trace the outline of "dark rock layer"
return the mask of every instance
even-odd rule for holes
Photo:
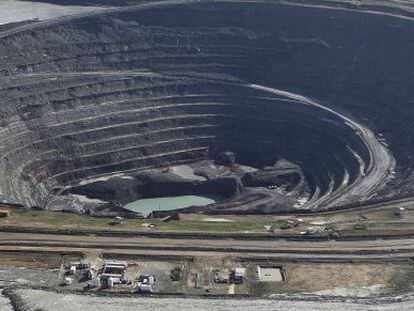
[[[299,166],[310,189],[309,202],[301,207],[313,209],[407,196],[413,189],[413,121],[412,88],[414,80],[413,20],[408,9],[395,9],[393,0],[388,5],[355,7],[344,2],[342,6],[332,1],[294,3],[204,1],[196,4],[151,5],[142,10],[139,6],[127,10],[56,22],[0,37],[0,144],[0,197],[2,201],[16,202],[31,206],[48,206],[67,187],[77,186],[82,180],[202,160],[229,150],[236,153],[239,163],[257,167],[272,166],[282,158]],[[272,201],[266,201],[266,211],[275,211]]]

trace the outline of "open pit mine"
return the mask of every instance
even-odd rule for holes
[[[53,248],[82,262],[86,257],[102,265],[102,260],[141,258],[138,252],[151,251],[153,256],[179,256],[184,277],[193,275],[194,288],[184,294],[199,295],[195,288],[222,295],[206,285],[207,275],[200,279],[201,262],[186,259],[210,256],[222,252],[249,263],[235,268],[249,280],[260,278],[260,271],[267,271],[288,284],[290,290],[263,286],[232,287],[224,293],[252,296],[310,292],[315,288],[328,295],[341,296],[343,291],[332,292],[334,276],[323,286],[294,285],[296,267],[285,263],[306,258],[335,265],[367,264],[365,271],[385,271],[384,275],[360,286],[385,296],[414,286],[413,282],[396,277],[399,271],[409,271],[404,276],[413,276],[414,237],[414,2],[399,0],[308,0],[171,0],[159,1],[5,0],[0,6],[0,211],[6,220],[0,220],[0,248],[15,246]],[[24,233],[71,234],[88,234],[88,240],[76,241],[74,236],[52,238],[19,236]],[[107,250],[114,244],[111,254],[95,252],[100,259],[91,259],[84,248]],[[372,261],[381,265],[398,257],[399,262],[390,268],[374,267]],[[115,233],[131,239],[129,246],[112,237]],[[34,300],[25,302],[35,309],[49,310]],[[323,239],[341,240],[343,244],[324,245]],[[4,295],[13,300],[18,293],[6,289]],[[94,234],[108,236],[107,240],[94,240]],[[376,244],[378,238],[387,238],[387,245]],[[32,5],[38,15],[26,16]],[[346,271],[324,266],[334,274]],[[15,234],[2,238],[2,231]],[[178,272],[175,266],[160,266]],[[135,253],[128,258],[125,248]],[[43,239],[45,245],[31,244]],[[386,280],[379,288],[378,278]],[[213,278],[222,280],[219,272]],[[263,265],[264,257],[271,266]],[[20,296],[31,297],[32,292]]]
[[[177,195],[206,195],[219,197],[215,204],[196,208],[211,213],[272,213],[280,211],[332,209],[406,197],[413,190],[412,128],[413,46],[412,7],[393,0],[389,4],[366,1],[356,4],[345,1],[319,1],[313,4],[301,1],[153,1],[146,3],[23,25],[0,32],[0,87],[0,201],[24,206],[98,214],[121,213],[120,207],[137,199]],[[184,164],[191,177],[171,169]]]

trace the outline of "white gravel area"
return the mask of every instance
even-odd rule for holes
[[[191,180],[195,180],[202,181],[206,180],[204,177],[196,175],[194,172],[193,168],[188,165],[180,165],[172,167],[171,166],[170,171],[173,173],[183,178]]]
[[[2,290],[0,290],[0,310],[3,311],[13,311],[13,309],[11,305],[10,306],[10,301],[2,294]]]
[[[202,218],[201,221],[206,222],[234,222],[234,220],[223,218],[209,217],[205,217],[207,218]]]
[[[139,310],[188,311],[252,311],[256,310],[265,311],[276,311],[280,310],[287,311],[329,311],[333,310],[340,311],[360,311],[364,310],[375,311],[390,311],[394,310],[405,311],[410,311],[414,309],[414,300],[392,303],[377,301],[361,303],[350,302],[346,301],[342,302],[324,301],[295,301],[276,299],[272,300],[250,299],[218,299],[152,298],[136,297],[138,298],[128,298],[87,296],[68,294],[59,294],[51,292],[36,290],[18,290],[18,294],[21,295],[27,306],[34,310],[39,309],[46,311],[72,311],[87,310],[83,308],[86,306],[88,311],[110,311],[114,310],[133,311]]]
[[[15,22],[33,19],[48,19],[66,15],[75,14],[99,10],[104,8],[103,7],[89,6],[67,6],[48,4],[46,3],[30,2],[15,0],[0,0],[0,25]]]
[[[375,285],[359,287],[358,286],[342,287],[334,287],[331,289],[314,292],[311,294],[325,296],[348,297],[350,296],[355,297],[368,297],[381,294],[383,288],[383,284],[373,284]]]
[[[93,203],[97,204],[106,203],[98,199],[88,198],[87,196],[81,195],[73,195],[73,197],[80,201],[78,202],[85,203]]]

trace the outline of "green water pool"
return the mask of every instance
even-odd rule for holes
[[[126,204],[124,208],[131,211],[138,212],[144,214],[148,214],[153,211],[164,211],[180,209],[192,206],[202,206],[210,204],[217,202],[216,200],[210,197],[201,196],[193,195],[183,195],[185,196],[162,197],[142,199]]]

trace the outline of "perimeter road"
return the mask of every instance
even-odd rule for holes
[[[164,254],[194,256],[215,255],[252,256],[271,257],[277,256],[285,258],[342,259],[359,259],[363,260],[374,259],[388,259],[409,258],[414,256],[414,238],[410,239],[351,241],[324,241],[318,242],[273,240],[275,241],[244,241],[225,238],[221,239],[178,239],[139,237],[112,237],[56,235],[46,234],[8,233],[0,232],[0,250],[23,250],[31,251],[36,250],[47,251],[51,250],[58,251],[86,251],[91,249],[116,253],[135,252],[149,254]]]

